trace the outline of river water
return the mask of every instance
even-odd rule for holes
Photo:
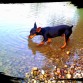
[[[81,49],[80,53],[79,51],[78,53],[82,55],[83,47],[83,32],[82,34],[83,28],[83,8],[79,9],[75,6],[69,2],[51,2],[47,3],[31,3],[13,4],[0,4],[0,72],[4,72],[8,75],[19,77],[24,77],[26,72],[29,72],[33,67],[37,67],[41,69],[52,69],[55,65],[61,68],[69,59],[71,57],[67,55],[66,52],[69,51],[71,52],[71,55],[76,54],[74,53],[78,51]],[[61,50],[59,46],[63,45],[63,38],[61,37],[54,38],[52,39],[52,43],[49,45],[45,45],[41,47],[38,47],[37,48],[36,43],[40,43],[42,41],[42,37],[41,36],[37,36],[32,39],[33,40],[28,39],[28,36],[30,32],[31,28],[33,28],[34,22],[38,23],[37,24],[37,26],[42,26],[40,27],[59,25],[61,24],[74,25],[73,30],[73,32],[70,38],[70,41],[65,49]]]

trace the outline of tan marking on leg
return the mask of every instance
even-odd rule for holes
[[[37,44],[37,46],[41,46],[45,44],[44,43],[43,41],[39,44]]]
[[[52,39],[50,38],[48,38],[47,43],[51,43],[52,41]]]
[[[66,46],[66,41],[62,47],[61,45],[61,49],[65,48]]]
[[[35,33],[34,35],[30,35],[29,38],[31,39],[35,36],[37,35]]]
[[[65,45],[61,46],[61,50],[62,49],[66,47],[66,43],[65,34],[64,35],[64,44]]]

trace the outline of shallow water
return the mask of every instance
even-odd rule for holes
[[[72,56],[74,54],[78,49],[78,54],[81,55],[83,54],[83,37],[82,33],[83,29],[82,27],[83,23],[83,9],[77,9],[77,7],[72,4],[71,4],[68,2],[61,3],[61,2],[53,3],[37,3],[19,4],[0,4],[0,11],[2,11],[0,14],[0,72],[5,72],[7,75],[24,77],[25,73],[30,71],[33,67],[37,67],[41,69],[41,68],[46,69],[52,69],[55,65],[59,67],[63,67],[66,62],[70,59],[70,55],[69,57],[66,53],[68,51],[70,51]],[[61,50],[60,47],[61,46],[63,45],[63,38],[61,37],[54,38],[52,39],[52,43],[49,45],[45,45],[41,47],[38,47],[37,48],[36,43],[40,43],[42,41],[42,37],[41,36],[37,36],[32,39],[33,40],[28,39],[28,36],[30,32],[30,29],[34,27],[33,26],[35,21],[37,22],[37,25],[42,27],[47,26],[51,26],[63,24],[74,25],[73,29],[73,33],[70,38],[70,42],[68,44],[65,49]]]

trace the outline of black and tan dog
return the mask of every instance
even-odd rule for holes
[[[29,37],[29,38],[33,39],[32,38],[37,35],[42,35],[44,39],[43,40],[40,44],[37,45],[40,46],[44,44],[45,42],[50,43],[53,41],[50,39],[58,36],[63,36],[64,38],[64,45],[60,47],[62,48],[65,48],[69,39],[69,38],[72,33],[72,29],[73,25],[71,26],[65,25],[61,25],[50,27],[42,27],[44,28],[38,27],[38,29],[35,21],[34,25],[35,26],[31,29]]]

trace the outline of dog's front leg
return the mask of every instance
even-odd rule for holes
[[[41,46],[45,44],[44,43],[48,40],[48,37],[45,35],[43,36],[44,40],[39,44],[37,44],[37,46]]]
[[[47,42],[49,45],[52,41],[52,39],[50,38],[48,38]]]
[[[44,41],[43,41],[39,44],[37,44],[37,46],[41,46],[44,45]]]

